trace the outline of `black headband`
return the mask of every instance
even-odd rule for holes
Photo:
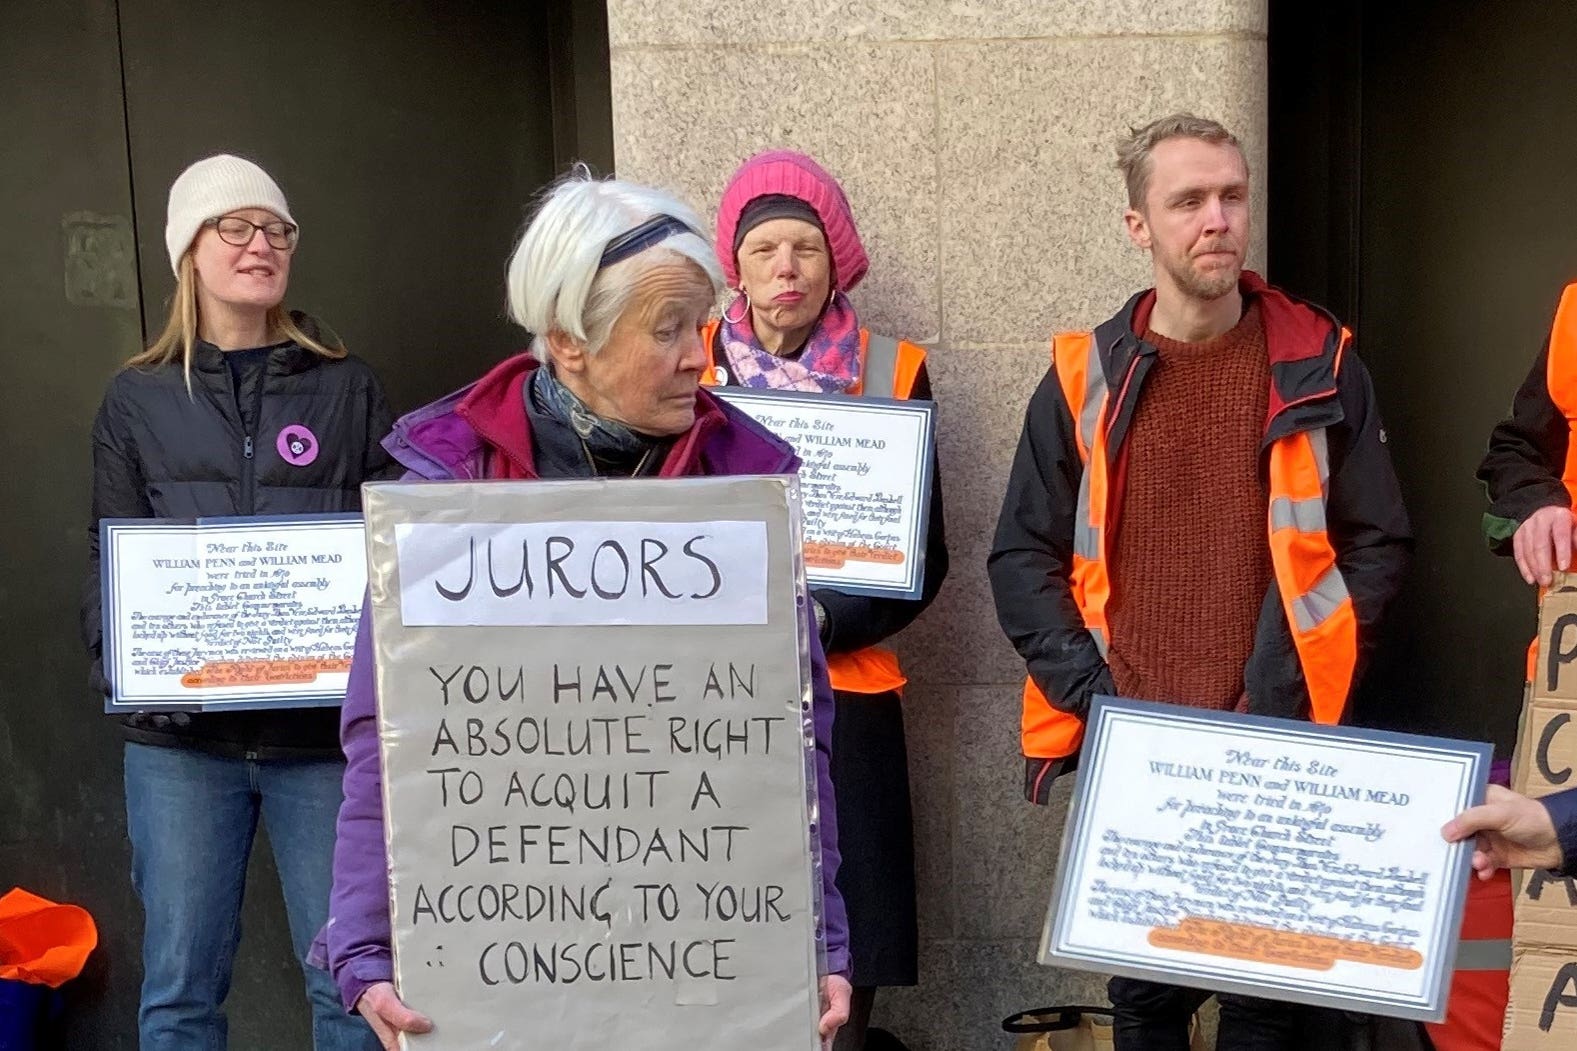
[[[601,255],[599,269],[606,268],[664,241],[672,235],[695,232],[690,226],[672,215],[658,214],[630,230],[615,237],[607,245]]]
[[[771,220],[783,218],[791,218],[807,222],[819,229],[825,237],[826,231],[819,213],[807,202],[800,198],[782,194],[767,194],[751,199],[741,212],[736,227],[732,249],[736,256],[747,234],[755,227]]]

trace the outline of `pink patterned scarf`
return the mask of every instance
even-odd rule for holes
[[[792,358],[779,357],[764,349],[755,335],[748,309],[743,320],[735,323],[724,316],[722,340],[730,368],[740,385],[752,388],[785,390],[815,393],[843,393],[859,382],[861,371],[859,326],[855,312],[846,294],[837,291],[799,353]]]

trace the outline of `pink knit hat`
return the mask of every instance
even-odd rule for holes
[[[729,286],[739,286],[738,265],[733,246],[740,217],[751,201],[764,195],[786,195],[806,202],[820,218],[831,251],[837,288],[845,293],[857,286],[868,270],[868,257],[859,236],[846,195],[838,182],[810,157],[791,150],[772,150],[755,155],[737,169],[725,190],[718,211],[715,247]]]

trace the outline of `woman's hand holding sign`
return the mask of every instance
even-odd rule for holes
[[[848,979],[840,975],[822,976],[819,983],[822,1012],[818,1029],[825,1051],[830,1051],[834,1039],[838,1031],[849,1019],[852,987]]]
[[[355,1008],[368,1022],[386,1051],[399,1051],[399,1033],[428,1033],[434,1028],[429,1018],[407,1007],[401,1000],[391,982],[378,982],[368,987],[356,1003]]]

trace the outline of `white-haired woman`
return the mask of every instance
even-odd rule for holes
[[[793,472],[798,466],[791,449],[698,387],[708,356],[699,334],[723,286],[719,265],[695,213],[665,193],[624,182],[572,176],[552,188],[514,252],[507,273],[509,314],[534,337],[529,351],[502,362],[471,386],[400,419],[386,445],[414,479],[540,479],[702,476]],[[348,761],[327,941],[329,961],[346,1006],[366,1016],[389,1049],[396,1047],[399,1032],[426,1032],[434,1023],[400,1002],[392,983],[391,936],[373,666],[368,620],[364,612],[343,713],[342,740]],[[834,878],[838,863],[835,810],[826,757],[834,707],[822,652],[812,638],[814,710],[828,976],[823,976],[822,1038],[828,1041],[847,1017],[849,996],[846,919]]]
[[[221,154],[192,164],[170,189],[165,245],[178,283],[163,334],[111,380],[92,430],[94,472],[89,576],[82,623],[97,685],[106,692],[101,653],[98,523],[101,518],[181,518],[357,511],[362,481],[388,476],[392,463],[380,444],[393,419],[376,375],[307,317],[283,308],[298,229],[277,183],[251,161]],[[299,961],[327,916],[333,844],[344,766],[338,743],[336,712],[326,709],[138,715],[125,720],[124,775],[133,882],[146,914],[139,1027],[142,1047],[178,1050],[224,1048],[227,1031],[225,1013],[249,854],[260,817],[267,826]],[[368,1025],[341,1010],[335,988],[316,967],[304,969],[316,1051],[377,1048]]]

